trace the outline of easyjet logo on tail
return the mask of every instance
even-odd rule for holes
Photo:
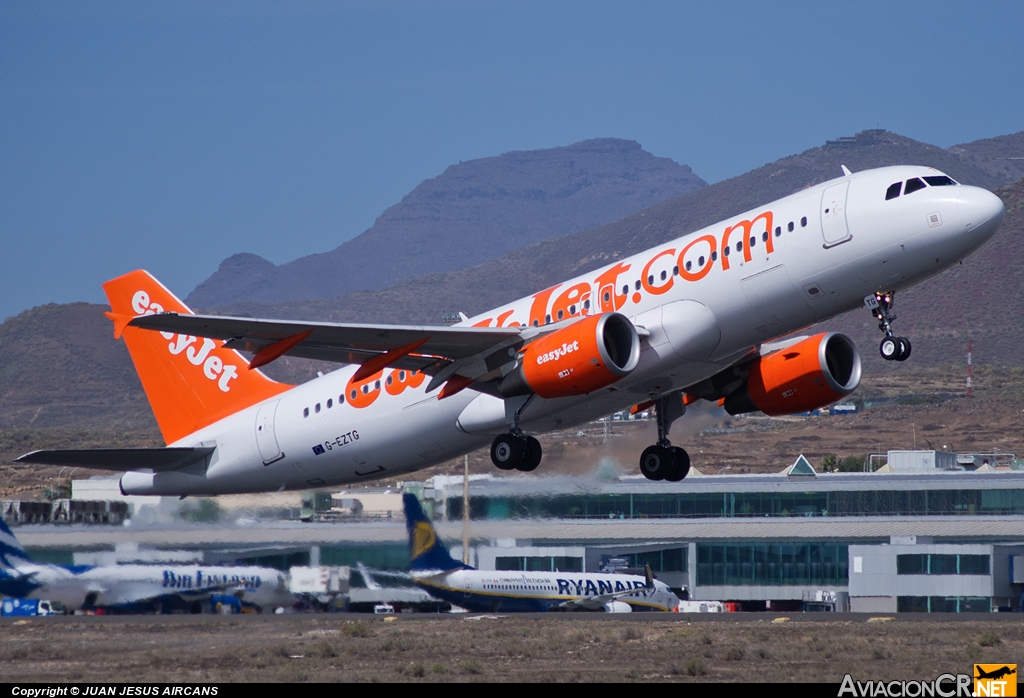
[[[172,340],[167,346],[169,352],[176,357],[184,353],[185,357],[192,365],[202,368],[202,375],[207,379],[215,382],[222,392],[230,392],[230,381],[238,377],[238,369],[236,365],[227,363],[220,357],[211,353],[218,347],[214,339],[203,338],[201,344],[196,336],[159,332],[165,339]],[[139,290],[134,293],[131,302],[132,308],[137,316],[163,313],[164,309],[159,303],[151,301],[149,294],[144,290]]]
[[[219,420],[278,395],[293,387],[270,379],[257,370],[245,370],[245,359],[235,351],[224,348],[223,342],[170,332],[157,332],[129,326],[134,317],[170,312],[190,315],[192,310],[145,270],[135,270],[102,284],[112,310],[105,315],[114,323],[114,338],[123,338],[165,440],[169,444]]]

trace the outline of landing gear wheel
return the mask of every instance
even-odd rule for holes
[[[896,360],[901,352],[901,344],[897,338],[893,337],[885,337],[880,344],[879,351],[882,358],[888,361]]]
[[[894,302],[894,292],[883,293],[877,292],[864,297],[864,305],[878,321],[878,327],[885,335],[879,347],[879,351],[882,358],[888,361],[905,361],[911,356],[911,342],[906,337],[894,337],[892,330],[892,323],[897,317],[891,312]]]
[[[491,447],[491,458],[494,465],[501,470],[513,470],[522,462],[525,448],[525,444],[523,440],[511,434],[504,434],[495,438]]]
[[[900,345],[900,352],[894,359],[898,361],[905,361],[910,357],[912,348],[909,340],[903,336],[896,339]]]
[[[542,458],[542,448],[538,440],[531,436],[526,436],[524,452],[521,462],[515,468],[522,472],[533,472],[539,465]]]
[[[671,482],[678,482],[684,479],[690,470],[690,459],[688,454],[685,449],[673,446],[671,450],[673,454],[673,467],[670,472],[665,476],[665,480]]]
[[[667,475],[671,474],[674,468],[674,455],[671,449],[658,445],[654,445],[645,449],[642,454],[640,461],[640,469],[642,474],[648,479],[657,481],[665,479]]]

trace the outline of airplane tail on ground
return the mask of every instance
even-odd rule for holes
[[[451,557],[446,547],[437,536],[432,523],[423,510],[419,501],[413,494],[405,493],[403,498],[410,548],[410,564],[413,571],[437,570],[446,571],[461,569],[474,569]]]
[[[23,546],[16,538],[5,522],[0,517],[0,573],[11,569],[13,560],[24,560],[28,562],[29,558]]]
[[[112,310],[106,314],[114,323],[115,338],[123,336],[166,443],[171,443],[222,418],[288,390],[291,386],[273,381],[257,370],[248,368],[248,362],[236,351],[224,348],[221,341],[165,332],[154,332],[126,326],[136,316],[168,312],[192,314],[190,309],[146,271],[137,270],[106,282],[103,286]]]
[[[32,568],[31,561],[22,545],[16,538],[4,521],[0,517],[0,597],[15,598],[25,598],[41,586],[35,579],[35,571],[25,572],[24,563],[29,563]]]

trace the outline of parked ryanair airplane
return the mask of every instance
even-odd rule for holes
[[[411,570],[416,584],[435,597],[471,611],[482,612],[498,612],[591,611],[604,612],[658,611],[675,612],[680,601],[666,584],[654,580],[648,565],[645,578],[636,575],[589,573],[488,571],[477,570],[452,558],[414,495],[404,494],[403,499],[410,545]]]

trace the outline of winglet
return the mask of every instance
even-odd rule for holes
[[[653,590],[655,586],[653,575],[649,563],[645,564],[646,588],[649,590]]]
[[[129,322],[134,318],[134,316],[126,315],[113,312],[105,312],[104,315],[114,323],[114,339],[116,340],[120,339]]]
[[[841,165],[842,170],[845,176],[848,176],[852,174],[851,170],[844,165]]]

